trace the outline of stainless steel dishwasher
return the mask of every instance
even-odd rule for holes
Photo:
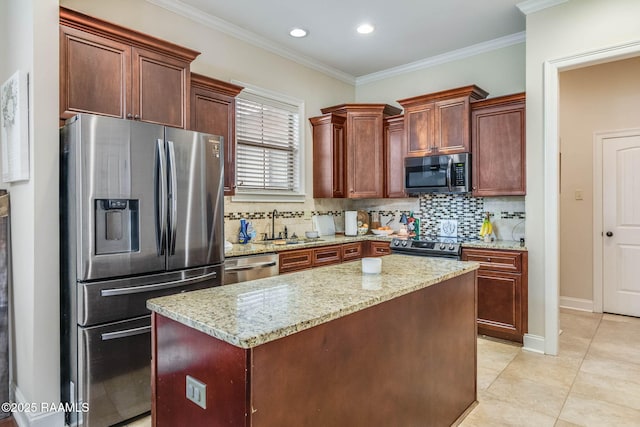
[[[279,274],[278,253],[268,253],[262,254],[225,258],[225,263],[223,284],[225,285],[278,275]]]

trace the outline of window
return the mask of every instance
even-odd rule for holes
[[[236,99],[236,194],[232,200],[245,201],[304,201],[304,192],[301,168],[303,156],[300,120],[304,115],[302,102],[256,88],[247,87],[245,88]]]

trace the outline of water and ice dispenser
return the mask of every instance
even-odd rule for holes
[[[134,252],[139,250],[139,201],[134,199],[97,199],[95,202],[95,220],[96,228],[95,233],[96,251],[96,255],[117,253]]]

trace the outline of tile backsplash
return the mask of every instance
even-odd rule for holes
[[[477,238],[485,213],[489,212],[497,240],[518,240],[525,236],[525,198],[519,196],[503,197],[474,197],[467,195],[427,194],[418,198],[396,199],[363,199],[359,200],[339,199],[317,199],[303,205],[288,204],[284,205],[253,203],[225,203],[225,239],[231,242],[237,243],[240,219],[244,218],[252,223],[260,240],[265,232],[271,236],[272,212],[276,208],[275,229],[276,237],[286,226],[290,237],[294,233],[303,238],[305,231],[313,230],[311,216],[317,214],[333,214],[337,231],[344,231],[344,210],[365,210],[372,216],[377,213],[382,224],[388,223],[396,230],[399,226],[399,220],[402,213],[409,215],[412,211],[415,216],[421,219],[421,235],[440,234],[440,220],[454,219],[458,221],[457,236],[465,238]]]

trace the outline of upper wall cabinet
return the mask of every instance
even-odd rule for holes
[[[432,155],[461,153],[470,151],[470,101],[485,99],[489,93],[474,85],[405,99],[397,101],[404,107],[404,120],[406,145],[407,149],[406,154],[409,157]]]
[[[525,100],[525,93],[499,97],[477,102],[471,104],[472,138],[472,194],[476,196],[526,195],[526,187]]]
[[[309,119],[313,127],[314,161],[314,197],[381,198],[384,194],[384,167],[383,120],[386,116],[400,114],[400,109],[384,104],[344,104],[322,109],[323,116]]]
[[[233,195],[235,191],[235,98],[243,88],[233,84],[196,74],[191,72],[190,107],[191,122],[190,126],[191,130],[224,136],[224,195]]]
[[[404,115],[397,115],[384,118],[384,168],[385,172],[384,189],[384,198],[403,198],[407,196],[404,190],[404,182],[405,178],[404,171],[404,159],[406,156],[406,150],[404,126]]]
[[[181,128],[189,127],[189,105],[190,63],[200,53],[61,7],[60,12],[60,118],[64,120],[78,113],[89,113],[138,120]]]

